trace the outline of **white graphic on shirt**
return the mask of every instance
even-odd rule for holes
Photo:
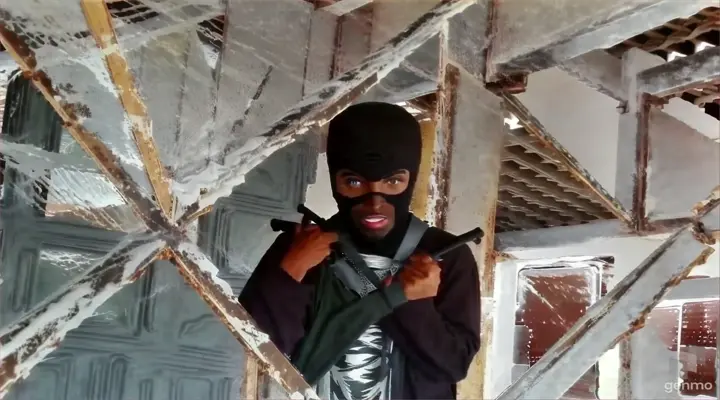
[[[389,360],[388,360],[392,344],[390,340],[377,325],[371,325],[359,338],[355,340],[348,351],[331,369],[329,373],[330,381],[331,400],[390,400],[391,378]],[[384,279],[392,270],[392,260],[388,258],[362,254],[363,258],[369,267],[374,270],[380,279]]]

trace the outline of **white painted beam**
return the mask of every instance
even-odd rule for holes
[[[689,219],[678,219],[674,220],[654,221],[648,231],[642,235],[632,231],[630,227],[618,220],[598,220],[585,224],[570,226],[556,227],[507,232],[499,233],[496,237],[496,250],[511,253],[532,249],[569,247],[607,238],[624,238],[667,234],[686,224]]]
[[[706,7],[716,6],[716,0],[679,1],[675,0],[609,0],[601,2],[566,0],[543,3],[542,7],[528,7],[527,0],[506,0],[499,3],[497,9],[497,37],[493,45],[490,63],[489,80],[493,80],[500,75],[533,72],[551,67],[596,49],[608,48],[629,38],[665,23],[675,18],[687,17]]]
[[[639,72],[638,77],[638,91],[661,97],[715,81],[720,80],[720,47],[711,47],[686,57],[679,57],[667,63]]]
[[[357,9],[365,6],[374,0],[340,0],[328,6],[322,7],[321,10],[332,14],[338,16],[348,14]]]

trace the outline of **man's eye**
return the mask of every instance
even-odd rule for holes
[[[362,184],[361,183],[358,179],[352,178],[348,178],[346,181],[347,185],[353,187],[358,187]]]
[[[389,178],[386,182],[391,185],[398,185],[403,182],[398,178]]]

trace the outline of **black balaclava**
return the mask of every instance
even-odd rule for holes
[[[338,115],[330,122],[327,142],[327,157],[333,194],[339,210],[338,219],[350,234],[359,251],[389,257],[393,257],[407,229],[410,215],[410,203],[419,167],[421,155],[421,140],[420,125],[412,115],[403,108],[393,104],[377,102],[367,102],[351,106]],[[380,193],[371,193],[355,198],[347,198],[337,193],[335,182],[336,173],[342,169],[349,169],[371,182],[382,180],[398,169],[405,169],[409,171],[410,177],[407,189],[398,195],[388,195]],[[373,195],[380,195],[395,208],[395,222],[391,231],[383,239],[371,239],[361,233],[353,223],[351,215],[351,207],[366,201]]]

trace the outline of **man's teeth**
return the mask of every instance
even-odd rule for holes
[[[365,221],[372,223],[377,223],[382,221],[386,219],[383,217],[374,217],[372,218],[366,218]]]

